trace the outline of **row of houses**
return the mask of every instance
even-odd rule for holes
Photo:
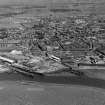
[[[21,40],[10,40],[4,39],[0,39],[0,49],[7,48],[14,45],[18,44],[20,41]]]

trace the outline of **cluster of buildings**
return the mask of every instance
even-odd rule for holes
[[[68,55],[71,56],[71,52],[74,57],[75,58],[81,57],[85,56],[90,53],[90,50],[94,52],[94,50],[98,48],[99,49],[103,51],[104,54],[105,50],[104,52],[105,42],[105,29],[104,18],[103,18],[101,16],[101,21],[100,21],[100,17],[92,16],[94,17],[86,16],[81,16],[61,17],[57,16],[49,15],[51,16],[40,17],[38,21],[33,23],[29,23],[28,27],[27,26],[28,23],[22,24],[23,29],[17,28],[13,28],[5,29],[4,31],[0,30],[0,36],[6,36],[4,37],[0,37],[0,51],[6,51],[14,49],[22,50],[24,48],[26,51],[23,51],[24,52],[31,52],[31,54],[34,54],[40,52],[46,51],[49,53],[54,54],[54,55],[62,58],[62,56],[66,56],[67,54],[66,52],[70,52]],[[104,21],[102,22],[101,22],[102,20]],[[27,50],[31,50],[29,51],[27,51]]]

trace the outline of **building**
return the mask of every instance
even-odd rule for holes
[[[11,50],[15,49],[15,46],[21,41],[19,40],[13,40],[1,39],[0,42],[0,51],[5,50],[10,50],[11,48]]]

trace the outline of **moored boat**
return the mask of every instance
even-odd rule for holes
[[[98,70],[96,69],[101,70],[105,70],[105,63],[103,62],[99,63],[79,63],[78,65],[79,69],[85,69],[83,70],[88,69],[86,70],[90,69],[94,69]]]
[[[28,67],[20,64],[18,63],[14,63],[12,64],[11,65],[11,66],[13,70],[22,74],[24,74],[30,76],[34,76],[34,74],[40,75],[44,75],[41,73],[35,72],[35,71]]]

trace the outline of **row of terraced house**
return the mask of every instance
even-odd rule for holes
[[[16,45],[21,41],[19,40],[10,40],[4,39],[0,39],[0,51],[6,49],[14,49]]]

